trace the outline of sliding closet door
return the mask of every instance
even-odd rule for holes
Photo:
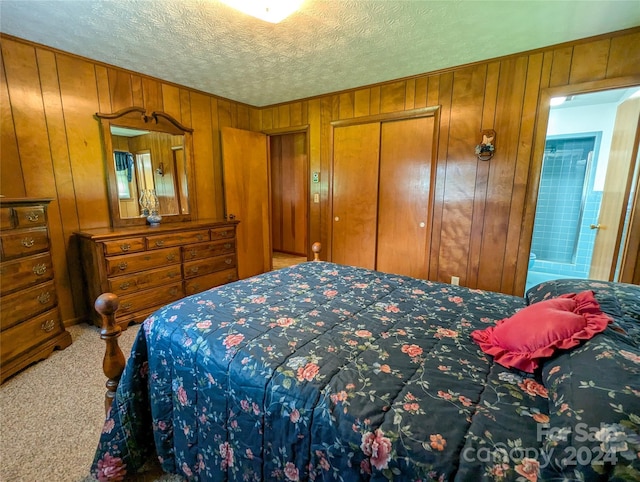
[[[380,135],[380,123],[371,123],[334,128],[333,185],[332,262],[374,269],[376,260],[377,208],[378,174]]]
[[[430,237],[430,184],[433,144],[434,117],[424,117],[382,123],[381,131],[380,174],[379,192],[377,270],[397,274],[401,274],[426,279],[428,275],[428,244]]]

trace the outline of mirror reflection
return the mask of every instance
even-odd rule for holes
[[[187,171],[184,135],[177,135],[161,132],[136,129],[111,124],[110,129],[113,151],[113,161],[115,170],[120,217],[126,219],[146,217],[153,208],[161,215],[189,214]]]

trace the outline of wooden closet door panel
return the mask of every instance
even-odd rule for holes
[[[381,141],[378,228],[378,243],[376,269],[380,271],[406,275],[424,279],[428,278],[428,244],[430,237],[430,181],[432,164],[434,117],[424,117],[412,119],[387,122],[382,124]]]
[[[332,262],[375,269],[376,247],[379,149],[380,143],[380,123],[371,123],[334,128],[333,190]]]

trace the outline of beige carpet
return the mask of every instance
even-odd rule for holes
[[[89,472],[101,431],[104,418],[104,389],[105,378],[101,371],[104,343],[99,337],[99,328],[83,324],[69,327],[73,340],[72,345],[63,351],[56,351],[51,357],[28,368],[0,386],[0,482],[88,482],[93,480]],[[126,480],[179,482],[184,479],[177,476],[162,475],[152,460],[146,474]],[[124,331],[120,338],[120,344],[127,357],[140,324]]]

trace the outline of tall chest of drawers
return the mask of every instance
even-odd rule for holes
[[[96,298],[105,291],[118,295],[120,303],[116,316],[116,322],[124,328],[130,324],[140,322],[163,305],[189,295],[238,279],[235,236],[237,221],[198,221],[146,227],[109,228],[77,232],[87,292],[86,296],[87,308],[95,325],[101,326],[101,320],[93,307]]]
[[[50,200],[29,198],[19,199],[0,198],[0,358],[0,383],[30,364],[49,356],[54,349],[64,349],[72,343],[71,334],[65,330],[59,312],[50,249],[47,210]]]

